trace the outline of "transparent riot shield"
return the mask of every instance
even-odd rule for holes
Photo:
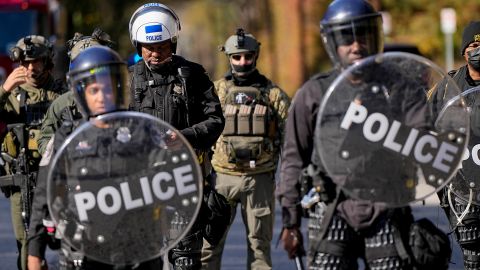
[[[424,199],[446,185],[456,171],[460,163],[469,134],[468,112],[462,97],[449,103],[448,108],[442,109],[449,99],[460,94],[459,88],[449,76],[428,59],[408,53],[392,52],[366,58],[345,70],[331,85],[325,94],[320,106],[315,130],[315,148],[320,158],[323,168],[335,183],[350,197],[384,203],[389,206],[402,206]]]
[[[117,112],[101,116],[80,126],[71,134],[57,151],[52,160],[48,176],[47,191],[48,205],[50,212],[63,241],[92,260],[115,265],[130,265],[159,257],[175,245],[190,229],[199,211],[202,199],[203,185],[200,168],[195,153],[184,137],[170,125],[146,114],[133,112]]]
[[[470,138],[459,171],[452,180],[449,185],[449,190],[453,191],[454,194],[462,198],[466,201],[480,206],[480,124],[480,87],[475,87],[464,92],[459,96],[453,98],[447,105],[447,109],[450,102],[455,102],[462,96],[468,107],[470,114]]]

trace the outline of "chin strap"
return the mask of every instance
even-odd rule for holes
[[[469,192],[469,198],[468,203],[465,209],[460,215],[455,211],[455,207],[453,205],[451,196],[452,184],[450,184],[448,188],[448,193],[447,191],[448,197],[448,199],[450,207],[455,216],[456,216],[457,222],[456,226],[461,225],[464,217],[465,217],[468,212],[473,200],[473,191],[470,187]]]

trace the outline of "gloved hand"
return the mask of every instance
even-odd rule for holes
[[[282,230],[281,239],[283,243],[283,247],[286,252],[287,252],[289,259],[293,259],[297,256],[303,256],[305,255],[305,251],[303,245],[303,237],[298,227],[293,227],[291,228],[283,228]]]

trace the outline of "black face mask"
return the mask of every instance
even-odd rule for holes
[[[468,52],[467,51],[468,57],[468,62],[475,70],[480,71],[480,47],[477,47],[477,48]]]
[[[170,57],[166,59],[159,64],[153,65],[146,65],[153,71],[162,74],[168,72],[169,72],[173,65],[172,62],[173,58],[171,57]]]
[[[253,61],[252,64],[248,65],[234,65],[232,64],[233,71],[237,73],[248,73],[254,70],[255,66]]]

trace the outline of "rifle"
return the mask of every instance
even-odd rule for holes
[[[7,153],[1,151],[1,158],[10,165],[12,174],[0,177],[0,186],[19,186],[21,191],[22,211],[22,219],[24,223],[25,229],[28,232],[29,221],[31,212],[32,196],[32,188],[35,184],[36,172],[31,172],[28,160],[28,140],[27,131],[24,123],[7,124],[7,130],[13,132],[17,138],[19,146],[19,151],[17,157],[13,157]]]

